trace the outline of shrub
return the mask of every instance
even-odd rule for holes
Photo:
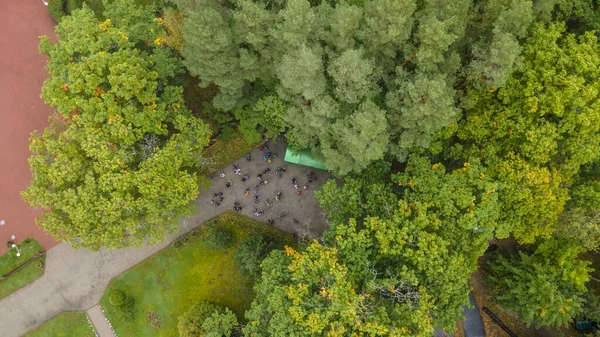
[[[269,251],[275,248],[272,239],[261,233],[254,232],[247,235],[241,242],[235,255],[236,267],[240,273],[250,275],[257,278],[260,274],[260,265],[262,261],[267,255]]]
[[[66,4],[65,0],[48,0],[48,10],[52,17],[58,22],[62,19],[62,17],[66,15]]]
[[[228,248],[232,245],[233,241],[233,234],[230,229],[224,228],[215,228],[210,230],[208,234],[206,235],[205,240],[206,245],[209,249],[216,250],[224,250]]]
[[[191,309],[179,317],[178,330],[181,337],[201,337],[206,333],[202,326],[205,320],[214,313],[219,313],[223,311],[223,308],[213,302],[203,301],[189,308]]]
[[[123,291],[116,289],[112,289],[109,299],[109,303],[116,309],[117,313],[127,320],[133,320],[135,317],[135,300],[131,297],[127,296]]]
[[[114,306],[115,307],[120,307],[125,301],[127,297],[126,297],[125,293],[118,289],[113,289],[111,292],[109,299],[110,304]]]

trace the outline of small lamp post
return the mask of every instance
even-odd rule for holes
[[[47,5],[48,7],[49,3],[47,1],[43,0],[42,1],[46,7]]]
[[[16,257],[17,256],[18,258],[21,254],[21,253],[19,249],[16,244],[13,243],[12,246],[13,249],[14,247],[17,251]]]

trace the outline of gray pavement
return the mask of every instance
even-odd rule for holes
[[[327,180],[327,172],[301,166],[286,163],[287,171],[282,178],[275,176],[274,171],[277,166],[283,166],[285,144],[269,144],[271,150],[279,156],[270,164],[263,160],[259,149],[251,153],[252,161],[248,162],[242,157],[238,162],[243,174],[249,173],[251,182],[241,183],[241,175],[234,175],[231,165],[224,169],[225,178],[215,177],[211,187],[201,193],[195,202],[199,206],[196,215],[180,220],[180,230],[163,242],[152,246],[114,250],[103,249],[97,252],[73,249],[69,244],[63,243],[49,250],[46,257],[46,268],[43,276],[0,301],[0,336],[5,337],[18,337],[40,325],[63,311],[87,310],[97,305],[110,280],[166,246],[179,237],[226,210],[231,210],[236,200],[243,206],[242,214],[254,217],[253,210],[256,206],[263,211],[264,215],[257,219],[263,220],[274,219],[276,226],[289,232],[301,233],[308,230],[315,236],[321,235],[326,226],[326,219],[313,196],[313,191]],[[259,187],[259,203],[254,205],[251,196],[244,196],[244,188],[252,188],[258,181],[255,176],[268,166],[272,170],[264,176],[270,183]],[[296,176],[300,189],[306,182],[306,174],[312,171],[319,177],[299,197],[290,181],[292,176]],[[267,207],[264,203],[265,198],[273,199],[276,191],[282,191],[282,200]],[[224,199],[219,207],[214,206],[209,202],[214,199],[213,194],[222,191]],[[230,179],[233,183],[232,188],[226,188],[225,184]]]
[[[115,334],[110,324],[99,305],[97,305],[87,310],[87,314],[95,329],[98,337],[114,337]]]
[[[465,316],[464,325],[464,331],[466,337],[484,337],[486,336],[482,318],[476,304],[472,291],[469,295],[469,299],[471,304],[474,308],[469,308],[465,306],[463,309],[463,315]]]

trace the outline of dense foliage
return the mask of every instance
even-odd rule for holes
[[[323,239],[295,249],[273,250],[265,236],[249,235],[240,246],[235,259],[240,271],[256,277],[256,296],[242,332],[247,336],[314,335],[431,336],[433,327],[448,329],[460,318],[470,290],[468,281],[492,239],[515,239],[518,250],[493,254],[485,269],[496,302],[528,324],[563,326],[577,316],[598,317],[598,292],[589,281],[592,270],[583,253],[600,250],[600,63],[598,37],[600,8],[595,0],[230,0],[172,0],[164,7],[136,7],[129,1],[106,2],[102,21],[86,7],[63,19],[57,28],[58,44],[43,39],[40,50],[51,58],[42,97],[59,112],[57,120],[40,136],[32,136],[30,161],[35,180],[23,196],[33,205],[48,209],[40,223],[55,236],[85,247],[118,247],[162,238],[189,209],[188,203],[197,194],[198,180],[194,172],[209,130],[189,113],[174,79],[184,68],[200,80],[199,97],[213,97],[202,103],[202,115],[218,124],[223,136],[236,128],[251,143],[283,133],[294,148],[308,148],[342,179],[327,182],[316,195],[330,222]],[[189,325],[209,336],[240,334],[236,316],[227,310],[216,310]],[[212,231],[206,241],[216,249],[228,247],[228,235]]]
[[[477,87],[489,88],[503,85],[514,66],[520,50],[518,39],[524,37],[533,18],[531,2],[526,0],[510,1],[482,1],[475,5],[468,0],[453,1],[375,0],[362,3],[297,0],[279,2],[240,0],[226,3],[215,0],[173,0],[187,15],[183,29],[184,45],[182,52],[185,66],[206,85],[213,83],[219,86],[219,92],[212,104],[225,115],[235,111],[245,135],[252,139],[264,129],[272,133],[287,130],[289,138],[296,147],[309,148],[324,158],[329,168],[340,174],[362,170],[388,153],[402,160],[406,159],[409,150],[416,147],[429,147],[435,133],[460,118],[455,87],[470,83]],[[274,94],[282,102],[272,102]]]
[[[581,248],[571,243],[559,240],[550,239],[539,245],[533,254],[520,253],[506,258],[501,256],[490,264],[495,274],[490,280],[497,293],[495,300],[506,308],[517,313],[526,324],[564,326],[572,321],[581,310],[584,300],[584,295],[586,291],[585,282],[589,281],[589,262],[578,260],[576,255],[581,252]]]
[[[209,128],[191,115],[184,105],[181,87],[173,85],[172,80],[182,69],[179,61],[161,43],[162,29],[154,17],[153,7],[138,7],[127,1],[117,1],[106,4],[105,21],[99,21],[91,10],[85,7],[64,18],[56,28],[58,43],[51,43],[48,37],[41,38],[40,51],[51,58],[47,68],[51,75],[42,88],[42,98],[58,111],[55,120],[41,135],[32,135],[30,149],[33,154],[29,160],[33,176],[31,186],[22,194],[30,204],[45,210],[38,223],[57,239],[71,242],[74,246],[94,249],[138,245],[145,241],[158,242],[177,229],[178,218],[193,211],[189,202],[198,195],[199,181],[193,170],[199,165],[201,151],[208,142]]]
[[[178,330],[180,337],[201,337],[205,336],[206,332],[203,327],[204,321],[212,315],[223,311],[223,308],[214,303],[206,301],[203,301],[194,305],[185,313],[179,317]]]

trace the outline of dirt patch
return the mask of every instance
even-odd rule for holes
[[[464,325],[463,321],[457,321],[455,330],[453,336],[456,337],[465,337],[464,326]]]

